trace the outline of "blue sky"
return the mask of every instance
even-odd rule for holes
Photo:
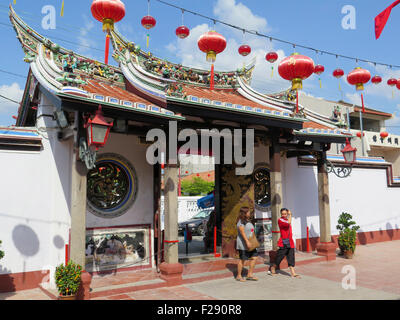
[[[380,39],[375,41],[374,30],[374,17],[394,1],[392,0],[325,1],[317,0],[298,1],[292,0],[269,1],[251,0],[165,0],[169,2],[230,23],[278,38],[319,49],[389,64],[400,65],[398,57],[399,48],[398,33],[400,26],[400,6],[393,9],[390,19]],[[64,18],[59,16],[62,0],[18,0],[15,8],[25,21],[40,33],[44,34],[62,46],[96,59],[103,60],[104,36],[101,30],[101,23],[92,18],[90,10],[91,0],[65,0]],[[212,27],[212,22],[185,12],[184,22],[191,30],[191,35],[182,41],[175,36],[175,28],[181,24],[181,12],[156,1],[151,0],[150,12],[157,20],[157,26],[150,31],[150,50],[156,55],[174,62],[205,68],[209,67],[205,60],[205,55],[197,48],[197,37]],[[246,34],[243,39],[243,32],[217,24],[215,29],[226,37],[228,44],[226,50],[217,57],[216,70],[235,70],[256,56],[257,62],[252,85],[261,92],[272,92],[287,88],[289,84],[275,73],[274,77],[270,78],[270,64],[263,59],[269,50],[277,51],[281,58],[294,52],[292,46]],[[13,0],[0,0],[0,26],[3,47],[1,52],[0,69],[21,75],[20,77],[0,72],[0,93],[18,101],[21,96],[29,66],[23,60],[23,52],[8,19],[7,6]],[[367,106],[395,114],[395,118],[388,123],[388,132],[400,134],[400,119],[397,115],[400,110],[400,91],[395,88],[395,99],[392,98],[392,89],[386,85],[386,80],[390,77],[400,78],[400,70],[360,63],[357,65],[369,69],[372,75],[379,74],[385,79],[380,86],[367,85],[364,93]],[[313,51],[302,49],[296,49],[299,53],[307,55],[325,66],[325,73],[321,76],[323,88],[319,88],[317,76],[310,77],[304,84],[304,93],[332,100],[341,99],[336,78],[332,78],[332,71],[339,66],[347,73],[357,66],[355,61],[324,55],[318,55]],[[126,16],[117,26],[120,32],[129,39],[145,48],[146,38],[146,31],[140,24],[141,18],[147,14],[147,0],[125,0]],[[18,105],[6,101],[0,98],[0,125],[11,125],[16,121],[11,117],[17,113]],[[44,5],[54,5],[57,12],[56,30],[42,30],[41,21],[44,16],[41,12]],[[346,31],[342,26],[342,8],[346,5],[353,5],[356,11],[356,29]],[[359,97],[354,88],[347,84],[344,76],[342,80],[343,99],[349,102],[359,103]],[[237,48],[244,42],[250,44],[253,50],[252,54],[243,59],[237,52]]]

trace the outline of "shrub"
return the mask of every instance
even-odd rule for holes
[[[3,258],[5,254],[4,251],[0,250],[0,260]],[[0,247],[2,242],[0,239]]]
[[[81,281],[81,276],[82,268],[80,265],[76,264],[70,261],[66,265],[62,264],[56,268],[55,277],[57,287],[59,294],[65,296],[72,295],[76,294],[79,288]]]
[[[199,177],[195,177],[195,178],[189,181],[186,180],[182,181],[181,185],[182,193],[186,195],[192,196],[196,196],[205,195],[214,190],[214,183],[212,182],[208,182]]]
[[[360,227],[356,223],[353,219],[352,215],[345,212],[341,212],[343,213],[339,216],[338,223],[336,227],[339,232],[338,242],[341,253],[349,250],[354,253],[356,245],[356,236],[357,231]]]

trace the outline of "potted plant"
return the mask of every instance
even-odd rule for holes
[[[343,213],[339,216],[338,223],[336,227],[339,232],[338,243],[340,250],[340,255],[344,255],[348,259],[352,258],[355,251],[356,243],[357,231],[360,227],[356,223],[353,219],[352,215],[345,212],[341,212]]]
[[[57,287],[59,294],[59,300],[76,300],[76,294],[80,286],[81,280],[82,267],[79,265],[71,261],[69,261],[66,265],[62,264],[56,268],[55,277]]]
[[[5,254],[4,251],[0,250],[0,260],[3,258]],[[2,242],[0,239],[0,247]]]

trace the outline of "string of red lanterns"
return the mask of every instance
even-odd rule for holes
[[[319,76],[325,71],[325,67],[320,64],[315,65],[311,58],[296,53],[280,61],[278,69],[279,73],[282,78],[292,81],[292,90],[296,90],[297,100],[298,101],[298,90],[302,90],[302,80],[307,79],[313,72]],[[93,0],[91,10],[94,18],[103,23],[103,29],[106,33],[106,44],[105,63],[108,64],[109,41],[109,34],[114,28],[114,23],[120,21],[125,15],[125,6],[121,0]],[[226,47],[226,41],[224,37],[215,31],[210,31],[199,38],[198,43],[199,49],[206,53],[206,58],[211,64],[210,88],[214,89],[214,64],[217,54],[222,52]],[[382,78],[377,75],[372,78],[369,71],[358,67],[348,74],[347,79],[350,84],[355,85],[357,90],[363,91],[363,85],[371,79],[371,82],[376,85],[382,82]],[[148,14],[142,18],[141,22],[142,26],[148,30],[156,26],[156,19],[149,14],[150,8],[150,0],[148,0]],[[189,36],[190,32],[189,28],[184,25],[183,20],[184,9],[182,9],[182,25],[175,30],[177,37],[184,39]],[[251,53],[251,46],[244,44],[238,48],[238,53],[245,57]],[[277,52],[270,52],[266,54],[266,60],[272,64],[279,59]],[[340,79],[344,74],[344,70],[337,68],[332,74],[338,81],[340,90]],[[400,91],[400,81],[394,78],[390,78],[386,83],[392,87],[396,86]],[[363,100],[363,95],[361,95],[363,113],[365,110]],[[318,77],[320,88],[322,88],[321,77]],[[149,44],[149,34],[147,34],[147,48]],[[271,66],[271,78],[275,67]],[[298,102],[296,104],[296,112],[298,112]],[[247,31],[243,29],[244,34]],[[393,90],[392,95],[395,95]]]

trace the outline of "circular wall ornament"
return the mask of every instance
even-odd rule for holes
[[[256,209],[263,211],[267,211],[271,204],[271,197],[270,174],[270,169],[265,165],[261,165],[255,168],[253,175],[254,179],[254,200]]]
[[[87,205],[89,211],[95,215],[104,218],[114,218],[123,215],[132,205],[136,198],[138,186],[136,172],[134,168],[127,159],[119,155],[111,153],[106,153],[98,156],[95,167],[88,172],[87,177]]]

